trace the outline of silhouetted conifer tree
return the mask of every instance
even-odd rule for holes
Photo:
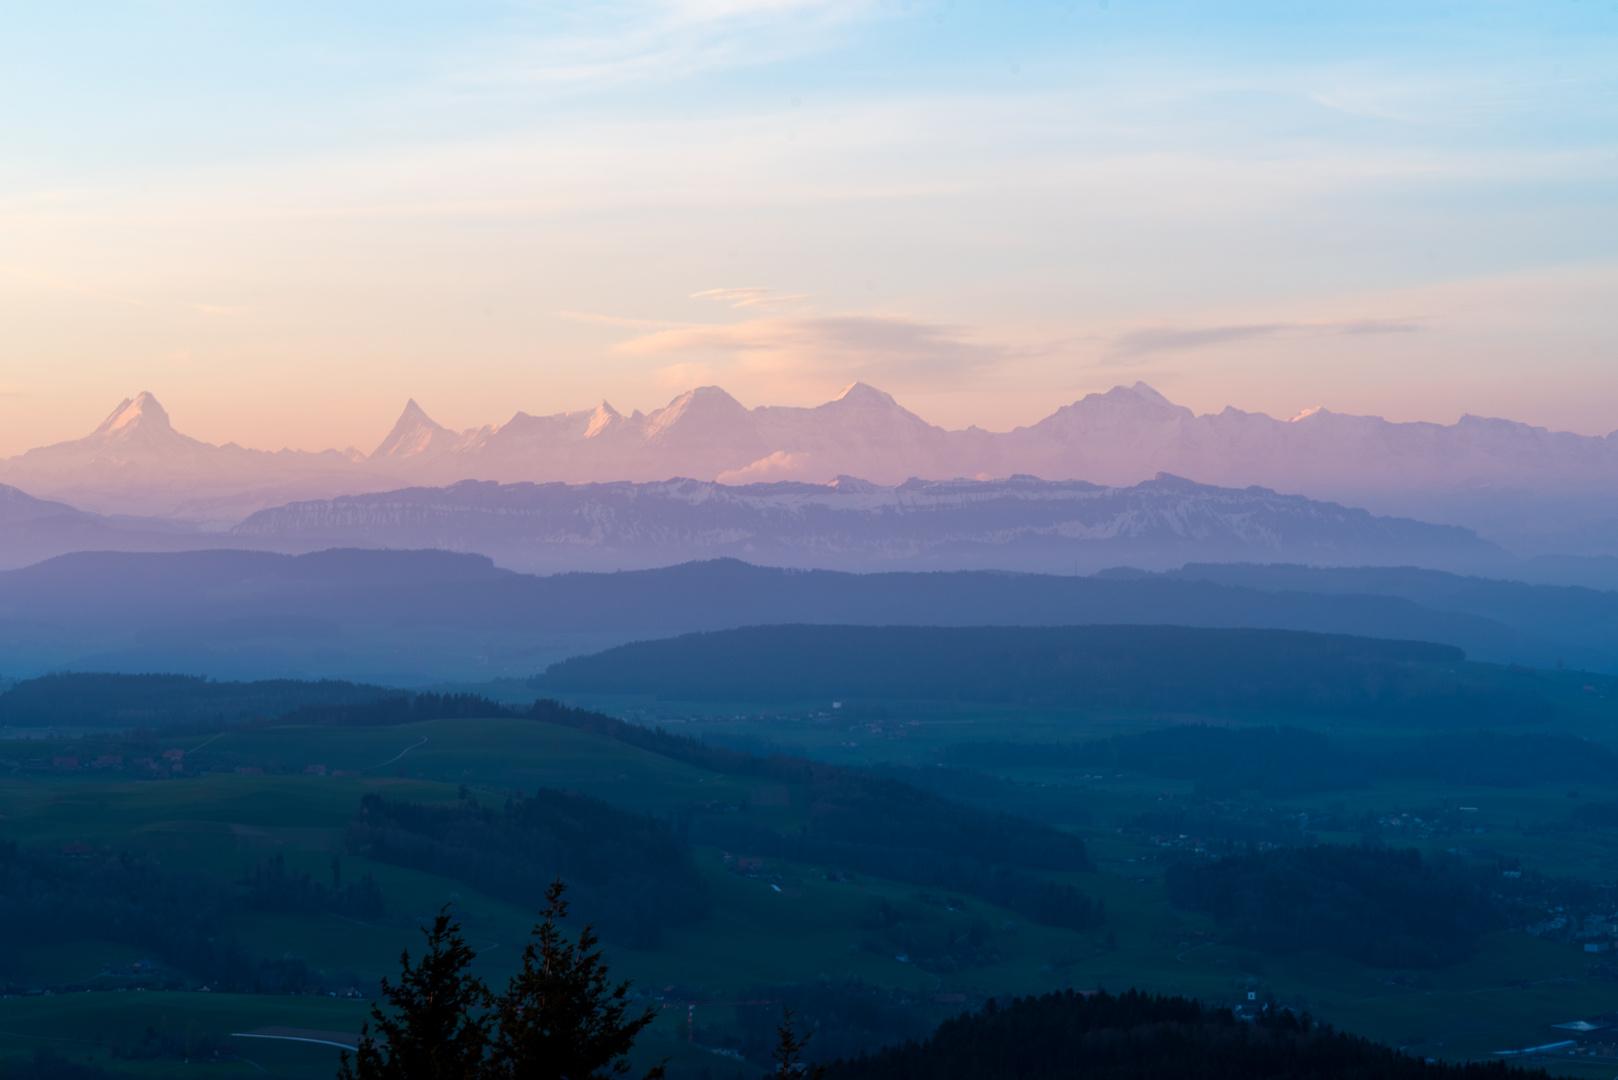
[[[650,1007],[638,1016],[629,1016],[629,982],[612,985],[592,928],[586,924],[575,942],[567,942],[557,924],[566,915],[565,884],[557,878],[546,891],[547,906],[523,954],[523,968],[493,1005],[498,1029],[485,1075],[498,1080],[608,1080],[628,1074],[630,1066],[626,1056],[638,1034],[656,1018]],[[645,1080],[660,1080],[665,1068],[661,1063],[645,1073]]]
[[[369,1022],[363,1027],[359,1047],[353,1059],[343,1052],[338,1075],[341,1080],[476,1080],[483,1075],[485,1053],[490,1041],[489,992],[482,982],[466,972],[475,953],[466,944],[445,905],[426,934],[427,948],[418,965],[412,967],[408,950],[401,954],[401,975],[396,985],[382,979],[382,992],[394,1012],[390,1017],[374,1004],[371,1013],[382,1040],[381,1044],[371,1035]]]
[[[821,1080],[826,1071],[824,1066],[809,1067],[802,1062],[802,1054],[812,1035],[797,1036],[793,1026],[793,1011],[783,1006],[783,1019],[777,1026],[778,1044],[772,1055],[777,1065],[774,1080]]]

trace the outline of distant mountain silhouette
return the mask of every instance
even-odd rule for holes
[[[259,541],[281,550],[303,546],[438,547],[489,554],[506,567],[539,572],[650,567],[725,554],[772,565],[853,570],[994,568],[1046,572],[1088,572],[1125,563],[1144,568],[1177,567],[1189,561],[1281,561],[1331,565],[1417,565],[1454,568],[1497,567],[1515,560],[1466,529],[1390,518],[1257,488],[1233,491],[1162,475],[1127,489],[1017,477],[1003,481],[910,482],[890,488],[843,476],[827,485],[781,482],[734,486],[693,480],[580,485],[474,482],[301,503],[255,513],[232,531],[237,542]]]
[[[505,423],[455,431],[439,425],[413,399],[375,451],[270,452],[203,443],[178,433],[150,393],[124,402],[91,435],[0,461],[0,482],[97,512],[173,516],[226,524],[281,503],[476,480],[510,483],[660,482],[679,477],[740,483],[785,480],[824,484],[843,474],[892,487],[908,480],[1025,475],[1127,488],[1165,472],[1204,484],[1243,488],[1253,485],[1366,508],[1376,513],[1471,527],[1520,554],[1618,555],[1618,439],[1550,431],[1507,420],[1465,416],[1457,424],[1401,423],[1313,408],[1288,421],[1234,409],[1199,416],[1142,383],[1088,395],[1035,424],[1006,432],[946,429],[927,423],[878,389],[857,382],[832,401],[816,407],[743,406],[718,386],[694,388],[652,413],[622,414],[605,401],[593,409],[537,417],[520,411]]]
[[[1444,609],[1443,589],[1463,579],[1429,573],[1426,605],[1399,595],[1249,586],[1138,572],[1091,577],[1009,574],[995,571],[856,574],[764,568],[721,559],[653,570],[535,577],[499,569],[485,557],[438,551],[333,550],[298,556],[248,551],[207,551],[164,554],[84,553],[0,574],[0,643],[7,676],[20,677],[55,670],[203,673],[220,678],[335,677],[398,685],[531,676],[556,660],[633,641],[691,632],[783,623],[919,626],[1141,624],[1289,629],[1435,642],[1461,647],[1473,660],[1618,671],[1618,594],[1524,586],[1521,594],[1479,588],[1462,610]],[[1560,627],[1542,617],[1544,607],[1567,603],[1571,593],[1578,619]]]
[[[333,494],[352,488],[346,480],[364,457],[356,451],[308,453],[288,450],[273,453],[230,444],[214,446],[175,431],[166,411],[151,393],[143,392],[133,399],[125,399],[91,434],[83,438],[31,450],[0,462],[0,480],[29,492],[67,500],[81,508],[103,513],[234,521],[250,511],[317,491]]]

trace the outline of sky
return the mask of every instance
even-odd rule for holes
[[[653,0],[617,2],[93,0],[8,6],[0,48],[0,455],[85,434],[123,398],[150,389],[189,435],[267,448],[374,447],[410,396],[451,428],[595,406],[652,410],[693,385],[721,384],[746,404],[818,404],[857,379],[882,388],[933,423],[1007,430],[1088,393],[1141,380],[1202,413],[1230,406],[1286,417],[1311,407],[1449,423],[1470,412],[1598,435],[1618,428],[1618,10],[1614,0],[1436,3],[1179,0]]]

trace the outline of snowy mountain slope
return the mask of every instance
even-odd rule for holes
[[[355,451],[310,453],[290,450],[271,452],[244,448],[234,443],[217,446],[183,435],[174,428],[166,411],[149,392],[125,400],[87,437],[36,449],[0,462],[0,481],[42,497],[64,500],[92,512],[206,518],[209,500],[223,500],[213,518],[234,521],[254,509],[318,491],[329,495],[353,488],[348,480],[364,457]],[[246,505],[248,509],[232,514],[232,508]]]
[[[838,476],[859,476],[890,487],[918,478],[1034,476],[1128,488],[1165,472],[1206,484],[1243,488],[1254,485],[1369,509],[1377,514],[1464,525],[1521,554],[1618,555],[1618,438],[1555,432],[1505,420],[1464,417],[1457,424],[1400,423],[1315,409],[1287,421],[1234,409],[1199,416],[1141,383],[1087,396],[1033,425],[1001,433],[933,426],[872,386],[856,383],[832,401],[816,407],[744,406],[718,387],[697,387],[651,413],[621,413],[604,401],[594,409],[541,416],[520,412],[504,423],[455,432],[436,423],[413,399],[375,451],[271,452],[207,444],[180,434],[150,393],[125,402],[91,435],[0,461],[0,482],[97,512],[184,517],[218,529],[279,504],[475,480],[505,483],[647,483],[681,476],[740,485],[766,481],[828,482]]]
[[[1017,476],[1005,481],[913,481],[890,487],[842,476],[828,486],[786,481],[735,486],[697,480],[579,485],[475,482],[298,503],[254,514],[231,532],[234,541],[303,546],[432,547],[485,553],[510,568],[541,571],[647,567],[728,555],[770,565],[867,570],[901,567],[1007,569],[1074,573],[1120,564],[1157,568],[1197,561],[1285,561],[1327,565],[1417,564],[1468,569],[1510,563],[1506,553],[1463,529],[1392,518],[1261,489],[1217,488],[1163,475],[1126,489]]]

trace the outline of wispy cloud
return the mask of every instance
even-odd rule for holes
[[[740,485],[785,480],[822,480],[819,474],[827,472],[813,456],[807,453],[794,453],[783,451],[777,451],[766,457],[760,459],[741,469],[725,471],[716,478],[718,483],[730,485]]]
[[[542,19],[514,33],[509,29],[461,52],[445,82],[455,93],[481,95],[539,90],[600,89],[646,81],[692,76],[706,71],[763,66],[821,49],[835,29],[880,15],[884,6],[871,0],[644,0],[591,7],[588,14],[541,7]]]
[[[1007,357],[1006,349],[972,340],[963,328],[925,322],[896,315],[835,315],[800,317],[767,317],[738,323],[663,330],[622,343],[617,350],[630,355],[701,353],[733,356],[749,369],[787,374],[804,373],[857,375],[871,373],[898,378],[952,373],[995,365]]]
[[[1283,337],[1299,338],[1383,334],[1415,333],[1425,329],[1420,324],[1402,319],[1363,319],[1337,322],[1280,322],[1227,325],[1195,328],[1147,328],[1130,332],[1115,338],[1106,354],[1109,359],[1124,360],[1160,353],[1197,349],[1245,341]]]
[[[733,307],[738,308],[793,303],[811,299],[811,294],[777,294],[768,288],[758,287],[741,287],[739,288],[717,288],[705,290],[690,294],[691,299],[713,299],[727,302]]]

